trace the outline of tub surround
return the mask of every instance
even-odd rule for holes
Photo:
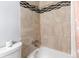
[[[21,34],[23,46],[22,47],[22,57],[25,57],[30,53],[38,47],[33,46],[35,45],[33,44],[31,43],[37,40],[39,40],[40,43],[40,37],[41,39],[40,34],[40,21],[39,14],[36,13],[28,9],[21,7],[20,6],[21,10],[21,30],[22,36]],[[38,3],[39,2],[35,2],[33,3],[37,5]],[[30,3],[30,2],[29,1],[29,3]]]
[[[53,1],[32,1],[34,2],[30,1],[26,2],[27,1],[21,1],[20,3],[21,9],[21,13],[22,29],[22,40],[23,44],[22,53],[23,57],[25,57],[34,50],[38,47],[39,47],[41,46],[39,45],[44,46],[54,49],[65,52],[66,53],[70,54],[70,49],[71,51],[70,45],[71,47],[70,43],[71,45],[70,41],[71,37],[70,31],[71,33],[70,28],[71,30],[70,25],[70,3],[71,5],[70,1],[59,1],[61,2]]]

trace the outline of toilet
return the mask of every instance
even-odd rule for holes
[[[21,49],[22,43],[20,42],[18,42],[14,44],[10,47],[6,47],[0,48],[0,58],[21,58]]]

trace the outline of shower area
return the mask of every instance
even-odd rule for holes
[[[22,57],[26,57],[33,51],[37,48],[41,47],[42,46],[49,47],[47,48],[55,49],[59,51],[64,52],[68,54],[71,54],[71,2],[69,1],[20,1],[21,18],[21,34],[22,32],[21,36],[22,38],[21,40],[23,44],[22,49]]]

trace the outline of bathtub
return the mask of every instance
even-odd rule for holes
[[[72,56],[63,52],[58,51],[50,48],[45,47],[42,47],[38,48],[32,52],[32,53],[27,56],[29,58],[72,58]]]

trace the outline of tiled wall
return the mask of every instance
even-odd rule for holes
[[[41,32],[41,40],[42,44],[40,45],[45,46],[46,46],[50,48],[55,49],[68,53],[70,53],[70,48],[71,50],[70,46],[71,48],[70,43],[71,45],[70,41],[71,43],[70,39],[71,41],[71,36],[70,31],[71,33],[70,29],[71,31],[70,22],[70,6],[66,7],[63,7],[59,9],[50,11],[51,12],[48,12],[40,14],[40,24],[41,28],[40,26]],[[41,7],[43,3],[43,6],[45,2],[41,2],[40,6],[41,4]],[[48,3],[50,3],[49,1]]]
[[[32,41],[37,40],[41,41],[40,40],[41,36],[40,38],[40,21],[39,14],[35,13],[36,12],[31,11],[28,9],[21,7],[21,22],[22,26],[21,24],[22,32],[22,40],[23,44],[22,48],[23,46],[22,51],[22,57],[25,57],[35,49],[37,48],[32,44]]]
[[[50,11],[48,12],[42,13],[40,14],[30,10],[27,8],[25,8],[21,7],[21,17],[22,31],[22,43],[23,41],[22,56],[24,57],[28,55],[29,53],[35,49],[37,48],[33,46],[32,42],[33,40],[37,40],[41,41],[41,46],[46,46],[50,48],[55,49],[68,53],[70,53],[70,48],[71,50],[70,45],[71,44],[70,41],[71,37],[70,36],[70,31],[71,33],[70,29],[71,31],[70,24],[70,6],[66,7],[63,7],[59,9]],[[56,4],[54,3],[57,3],[52,1],[52,2],[47,1],[49,2],[45,1],[47,2],[40,1],[42,2],[39,2],[39,4],[38,3],[37,1],[36,5],[39,5],[39,7],[40,8],[42,8],[48,5],[50,5],[50,3]],[[30,2],[28,3],[32,4],[34,3]],[[35,5],[35,1],[34,4]]]

